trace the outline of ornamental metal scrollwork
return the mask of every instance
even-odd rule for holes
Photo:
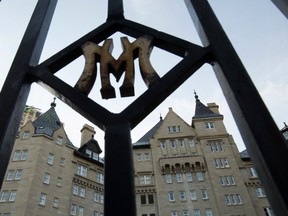
[[[121,97],[134,96],[134,82],[135,76],[134,65],[134,61],[137,57],[139,60],[139,65],[142,78],[148,88],[151,85],[160,78],[152,66],[149,59],[152,49],[152,37],[145,35],[140,37],[132,43],[130,43],[127,37],[121,37],[121,40],[123,51],[117,60],[111,55],[113,48],[113,39],[106,39],[102,46],[92,42],[87,42],[81,46],[85,61],[84,69],[80,77],[75,86],[76,89],[87,95],[89,94],[95,82],[97,74],[97,62],[100,62],[100,74],[102,87],[100,91],[103,99],[116,98],[115,90],[110,81],[110,74],[113,74],[117,82],[119,81],[123,73],[125,73],[124,80],[120,88]]]

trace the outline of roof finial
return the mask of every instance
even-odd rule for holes
[[[286,122],[283,122],[285,127],[287,127],[287,126]]]
[[[164,120],[163,119],[161,113],[160,114],[160,121]]]
[[[52,106],[50,107],[56,107],[56,102],[55,104],[56,96],[55,98],[54,96],[53,101],[50,105]]]
[[[195,90],[194,89],[194,93],[196,101],[200,101],[198,98],[198,96]]]

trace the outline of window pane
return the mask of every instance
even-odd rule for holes
[[[140,195],[141,204],[146,204],[146,195]]]
[[[149,204],[153,204],[154,202],[154,198],[152,194],[149,194],[148,197],[148,202]]]

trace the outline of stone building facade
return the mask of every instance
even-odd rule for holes
[[[187,123],[170,108],[167,115],[152,127],[143,137],[133,144],[133,151],[135,174],[135,187],[137,211],[137,216],[245,216],[272,216],[273,214],[264,190],[258,177],[247,151],[239,152],[233,138],[226,130],[223,120],[223,116],[219,112],[218,107],[215,103],[211,103],[206,106],[196,97],[196,109],[191,124]],[[88,215],[99,216],[103,215],[104,179],[103,167],[105,163],[100,156],[101,150],[97,142],[93,137],[96,131],[90,126],[85,124],[82,130],[81,147],[77,149],[70,141],[55,111],[55,103],[51,103],[51,108],[36,120],[23,126],[16,140],[6,175],[0,194],[0,216],[53,215]]]

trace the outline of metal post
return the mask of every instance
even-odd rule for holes
[[[50,24],[58,0],[39,0],[27,28],[11,67],[1,92],[0,97],[0,112],[2,115],[0,125],[0,162],[1,166],[0,173],[0,187],[1,187],[8,164],[15,140],[16,135],[23,112],[28,96],[32,82],[27,75],[30,66],[38,64],[42,50]]]
[[[248,151],[258,172],[261,180],[267,192],[269,200],[276,215],[288,216],[288,186],[287,182],[288,176],[287,168],[285,167],[288,162],[288,146],[272,118],[244,67],[241,62],[228,38],[225,33],[207,1],[208,0],[185,0],[188,9],[204,45],[211,47],[214,57],[213,68],[229,106],[235,119]]]
[[[116,123],[106,126],[105,133],[105,159],[104,172],[105,176],[104,193],[105,193],[104,200],[104,215],[115,216],[121,215],[130,216],[136,216],[135,188],[134,185],[134,170],[132,154],[132,146],[130,130],[130,123],[123,121],[125,122]]]

